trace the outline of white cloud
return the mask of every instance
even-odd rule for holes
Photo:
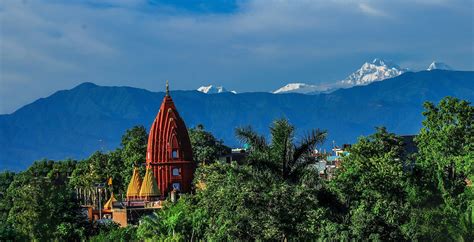
[[[371,6],[367,3],[362,2],[358,4],[358,6],[362,12],[363,12],[369,15],[380,17],[388,17],[389,15],[381,10],[375,8]]]

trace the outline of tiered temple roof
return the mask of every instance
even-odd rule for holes
[[[157,182],[150,167],[147,167],[146,173],[140,190],[139,196],[146,199],[148,198],[159,197],[160,195],[160,191],[158,187]]]
[[[117,201],[118,200],[114,197],[114,193],[112,193],[110,198],[109,199],[105,204],[103,208],[106,210],[111,210],[113,207],[113,203]]]
[[[140,190],[142,185],[142,180],[139,174],[139,172],[138,167],[135,167],[133,171],[133,175],[132,176],[129,184],[127,190],[127,195],[126,195],[128,199],[132,198],[136,198],[139,197]]]
[[[153,123],[149,134],[146,158],[147,166],[151,166],[159,188],[164,197],[171,191],[175,189],[181,192],[190,192],[192,189],[192,184],[195,168],[195,164],[192,158],[193,154],[189,137],[185,123],[181,118],[169,93],[168,82],[167,85],[167,90],[159,111]]]
[[[175,190],[179,192],[190,192],[192,189],[192,182],[196,165],[192,160],[193,155],[190,141],[187,129],[176,108],[172,99],[169,94],[169,87],[167,82],[166,93],[159,110],[150,130],[148,140],[146,158],[147,170],[143,182],[138,173],[138,168],[135,168],[133,175],[127,190],[127,200],[142,199],[146,200],[150,197],[160,196],[166,197],[169,192]]]

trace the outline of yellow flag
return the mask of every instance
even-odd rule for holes
[[[108,180],[108,185],[111,186],[112,184],[112,180],[111,176]]]

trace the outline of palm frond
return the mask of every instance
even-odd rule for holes
[[[299,159],[291,166],[287,176],[290,180],[295,181],[297,180],[297,178],[301,177],[305,171],[306,171],[309,166],[310,165],[315,164],[317,161],[318,160],[313,157],[306,157],[303,159]]]
[[[326,138],[328,132],[317,129],[315,129],[306,134],[302,140],[299,145],[294,147],[294,150],[292,162],[294,164],[304,155],[309,153],[314,149],[317,144],[322,144]]]
[[[249,145],[251,149],[262,151],[268,147],[266,139],[262,136],[258,134],[249,126],[246,127],[240,127],[235,130],[236,135],[240,142],[245,143]]]
[[[282,171],[284,177],[287,172],[288,168],[288,162],[291,158],[292,150],[293,146],[292,145],[294,138],[294,127],[285,119],[279,119],[274,122],[271,128],[272,143],[271,144],[272,155],[275,161],[279,161]]]

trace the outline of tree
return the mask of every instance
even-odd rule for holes
[[[316,163],[316,160],[310,156],[316,145],[322,144],[326,136],[326,131],[322,131],[318,129],[310,131],[298,144],[294,144],[295,128],[285,119],[281,119],[275,121],[271,127],[271,143],[267,143],[266,139],[262,136],[257,134],[249,127],[236,129],[236,135],[242,142],[250,145],[251,151],[247,160],[251,165],[265,169],[270,169],[285,180],[296,181],[302,176],[302,174],[309,165]]]
[[[185,239],[188,235],[188,240],[192,239],[191,234],[189,234],[191,227],[189,220],[192,216],[192,210],[188,198],[185,196],[179,199],[177,203],[166,202],[162,209],[152,214],[141,219],[137,232],[137,237],[144,240],[148,239],[161,240],[171,239],[178,240]]]
[[[146,148],[147,144],[146,139],[147,133],[143,126],[135,126],[134,128],[128,129],[122,137],[121,149],[105,153],[97,151],[88,158],[79,162],[72,175],[71,182],[72,186],[88,189],[93,189],[96,183],[106,183],[110,177],[113,181],[112,188],[116,194],[125,192],[129,182],[133,173],[133,167],[141,164],[145,162]],[[144,175],[144,166],[141,166],[141,171]]]
[[[413,224],[417,225],[417,232],[414,236],[427,240],[459,240],[472,241],[474,238],[472,214],[474,207],[473,187],[466,185],[474,179],[474,107],[467,102],[451,97],[447,97],[440,101],[437,106],[429,102],[424,104],[425,110],[423,114],[425,118],[422,129],[416,139],[417,145],[419,150],[415,167],[417,187],[413,201],[416,207],[413,211]]]
[[[237,137],[243,142],[250,145],[249,154],[244,164],[214,164],[208,167],[200,167],[197,172],[196,180],[204,184],[204,188],[197,191],[196,196],[197,206],[206,219],[204,224],[206,224],[204,237],[214,240],[284,239],[289,238],[302,238],[310,232],[305,229],[310,216],[309,211],[318,210],[319,215],[327,213],[324,208],[319,210],[317,197],[319,181],[316,169],[311,169],[310,165],[316,162],[310,155],[316,144],[322,143],[326,133],[318,130],[311,131],[298,145],[294,144],[294,128],[285,119],[275,121],[271,128],[272,142],[268,143],[264,138],[256,133],[250,128],[240,128],[236,130]]]
[[[143,177],[145,171],[145,167],[140,165],[146,162],[147,142],[147,132],[144,126],[134,126],[126,131],[122,137],[121,146],[121,156],[123,164],[121,177],[123,177],[125,184],[123,185],[127,186],[130,180],[133,173],[133,168],[136,166],[140,166],[140,172]],[[123,189],[126,190],[126,187]]]
[[[97,151],[88,158],[79,162],[75,170],[73,171],[71,181],[71,185],[75,187],[90,188],[94,188],[96,183],[105,183],[111,176],[110,170],[120,170],[120,168],[123,168],[123,165],[117,168],[112,166],[116,162],[109,163],[109,154],[104,153]],[[118,179],[114,176],[114,180]]]
[[[189,129],[189,135],[193,151],[193,158],[195,162],[199,162],[204,164],[208,164],[213,162],[217,160],[219,156],[230,151],[230,148],[224,145],[222,140],[218,140],[209,132],[205,130],[203,125],[199,124],[194,128]]]
[[[368,239],[375,240],[394,240],[398,241],[407,239],[402,228],[408,222],[409,208],[407,184],[409,174],[404,169],[407,162],[401,138],[392,133],[388,133],[385,128],[377,128],[377,132],[367,137],[362,137],[350,149],[350,155],[343,158],[342,164],[335,177],[330,183],[331,187],[348,208],[347,221],[346,225],[351,238],[362,240]]]
[[[80,207],[75,198],[74,190],[68,186],[68,172],[74,168],[75,162],[70,160],[62,162],[45,161],[36,162],[26,171],[18,174],[10,185],[7,191],[7,196],[12,202],[7,221],[11,224],[15,231],[18,239],[45,240],[52,238],[57,238],[65,240],[78,240],[85,234],[83,223],[87,223],[86,219],[83,215]]]
[[[276,179],[270,172],[257,171],[247,165],[227,164],[215,163],[208,166],[200,166],[196,179],[204,183],[205,187],[196,192],[196,212],[201,215],[203,225],[201,237],[211,240],[238,240],[271,239],[282,239],[284,234],[279,227],[286,225],[283,223],[279,223],[277,217],[283,213],[279,213],[278,205],[282,202],[291,202],[286,197],[287,194],[277,191],[282,190],[289,191],[288,186],[283,187],[269,181]],[[287,208],[285,205],[280,208]]]
[[[14,180],[16,174],[12,172],[6,171],[0,173],[0,241],[5,241],[9,240],[13,241],[15,237],[15,232],[11,224],[7,220],[10,209],[12,205],[12,202],[9,196],[7,196],[7,190],[10,185]]]
[[[100,226],[98,234],[89,238],[89,241],[124,241],[122,242],[131,241],[136,241],[138,240],[137,235],[137,227],[131,225],[124,228],[119,227],[119,225],[115,223],[111,222],[104,224]]]

